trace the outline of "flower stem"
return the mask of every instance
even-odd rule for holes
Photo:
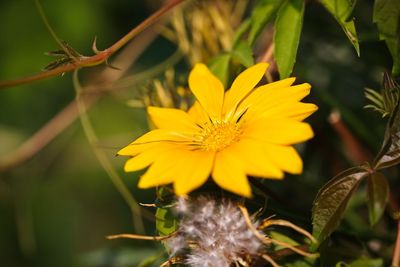
[[[78,69],[76,69],[73,74],[74,85],[76,92],[76,101],[83,129],[86,136],[99,162],[110,178],[112,182],[130,208],[133,215],[136,215],[137,220],[133,220],[135,229],[136,232],[143,233],[144,231],[144,225],[141,216],[141,209],[138,203],[132,195],[127,187],[120,177],[115,169],[112,165],[106,154],[96,146],[99,140],[97,136],[94,131],[86,112],[87,108],[82,100],[82,89],[79,82],[78,77]]]

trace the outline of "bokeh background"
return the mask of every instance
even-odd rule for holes
[[[0,266],[10,267],[29,266],[47,267],[60,266],[136,266],[146,258],[165,259],[161,245],[151,241],[106,240],[105,235],[134,232],[138,221],[144,220],[146,234],[156,234],[153,220],[143,216],[133,216],[130,208],[121,196],[99,163],[83,131],[78,118],[48,145],[28,161],[0,173]],[[340,27],[322,6],[310,1],[307,6],[303,30],[294,74],[300,82],[310,82],[314,89],[308,100],[316,103],[321,109],[310,119],[317,136],[307,144],[299,147],[305,161],[305,170],[302,176],[289,177],[283,182],[267,181],[267,185],[292,205],[292,213],[272,201],[267,212],[282,214],[288,218],[301,218],[304,228],[311,229],[310,218],[312,202],[319,188],[339,171],[358,163],[359,159],[350,149],[341,129],[328,121],[333,110],[340,112],[343,124],[363,148],[361,154],[367,158],[379,149],[385,125],[379,114],[363,109],[365,102],[364,87],[380,89],[383,71],[391,69],[390,56],[383,42],[379,42],[376,29],[372,22],[372,3],[360,0],[355,11],[361,46],[361,58],[357,56]],[[87,113],[100,140],[97,145],[108,157],[137,201],[143,203],[153,203],[154,190],[138,190],[136,186],[138,174],[122,173],[124,159],[114,156],[117,150],[148,129],[144,109],[133,108],[125,103],[137,96],[153,78],[162,77],[164,69],[154,70],[155,66],[168,59],[177,50],[176,45],[161,36],[156,36],[153,41],[136,40],[137,44],[145,48],[126,75],[132,77],[141,72],[140,79],[133,79],[123,90],[103,96]],[[42,5],[51,24],[59,36],[84,55],[92,55],[91,45],[96,35],[99,50],[108,47],[160,6],[162,1],[94,0],[41,0]],[[21,86],[0,90],[0,163],[14,156],[17,148],[43,126],[75,98],[71,74],[60,76]],[[45,27],[33,1],[20,0],[10,1],[1,0],[0,5],[0,80],[10,79],[38,72],[52,60],[44,52],[57,49],[57,45]],[[366,196],[360,191],[351,207],[341,228],[358,236],[349,242],[351,248],[359,247],[358,239],[370,238],[371,233],[362,204]],[[394,237],[388,234],[393,227],[388,223],[377,227],[376,236],[385,235],[389,256]],[[104,66],[82,71],[83,82],[97,76]],[[179,69],[184,76],[188,70],[184,61],[178,61]],[[145,208],[152,214],[153,208]],[[344,250],[338,254],[343,257]]]

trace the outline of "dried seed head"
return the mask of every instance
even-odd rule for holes
[[[210,197],[201,196],[195,199],[186,200],[182,198],[178,199],[176,210],[182,217],[179,230],[175,236],[166,241],[170,249],[171,257],[187,248],[188,254],[185,255],[185,263],[193,267],[222,266],[230,266],[231,263],[236,262],[246,256],[256,255],[260,251],[262,244],[260,241],[249,228],[236,203],[226,199],[217,201]],[[253,222],[255,227],[257,227],[257,222]]]

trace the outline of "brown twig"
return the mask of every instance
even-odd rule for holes
[[[329,115],[328,121],[337,133],[341,139],[346,148],[347,157],[355,164],[362,164],[366,162],[371,162],[373,158],[372,156],[358,140],[348,128],[341,118],[339,111],[335,110]]]
[[[0,173],[8,170],[23,163],[31,158],[35,155],[68,127],[71,123],[75,121],[79,114],[75,99],[73,100],[62,110],[57,114],[33,135],[11,154],[7,154],[7,156],[0,159]],[[110,68],[105,68],[101,73],[96,76],[95,81],[85,87],[85,91],[92,91],[96,90],[97,93],[86,94],[82,96],[85,104],[88,108],[96,102],[105,92],[109,92],[112,87],[109,86],[116,80],[119,79],[134,62],[137,57],[145,50],[158,34],[156,31],[148,30],[141,35],[135,42],[133,42],[128,46],[116,57],[115,62],[122,69],[118,71]]]
[[[154,24],[163,15],[171,9],[186,0],[170,0],[162,7],[133,29],[110,47],[102,51],[98,51],[98,53],[92,56],[88,57],[84,57],[84,56],[77,58],[74,62],[62,65],[54,69],[45,71],[37,74],[13,80],[0,81],[0,89],[11,87],[28,83],[35,81],[41,80],[49,77],[53,77],[64,73],[72,71],[79,68],[93,66],[98,65],[104,62],[112,55],[125,45],[131,40],[150,26]]]

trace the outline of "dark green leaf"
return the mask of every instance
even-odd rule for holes
[[[400,5],[398,0],[375,0],[373,20],[377,25],[379,33],[380,39],[385,41],[388,48],[392,56],[393,60],[393,67],[392,72],[394,76],[400,75],[400,15]]]
[[[391,167],[400,163],[400,131],[398,132],[390,135],[382,149],[383,153],[380,153],[374,165],[376,169],[382,169]]]
[[[369,172],[359,167],[352,168],[345,171],[336,176],[325,185],[322,188],[319,192],[314,202],[312,211],[313,235],[321,242],[327,238],[338,226],[343,216],[344,212],[349,200],[363,178],[367,176]]]
[[[259,4],[253,9],[253,11],[251,17],[251,25],[250,32],[248,38],[248,42],[251,46],[255,41],[267,23],[271,20],[272,16],[278,9],[282,3],[284,1],[280,0],[262,0],[257,3]]]
[[[382,173],[375,172],[368,176],[368,201],[369,219],[371,225],[375,225],[379,220],[383,214],[388,200],[389,186],[386,179]]]
[[[302,27],[305,1],[303,0],[288,0],[280,7],[275,24],[274,43],[275,47],[275,51],[274,55],[276,60],[281,79],[288,77],[292,72],[296,60],[296,56]]]
[[[239,42],[233,49],[231,53],[232,53],[232,57],[240,63],[247,68],[253,65],[254,63],[253,53],[252,49],[249,45],[249,44],[243,41],[241,42]]]
[[[384,144],[381,150],[376,158],[374,162],[374,169],[382,169],[390,167],[396,165],[400,163],[400,103],[398,103],[394,110],[394,111],[389,120],[387,128],[385,135],[385,139]]]
[[[177,230],[177,221],[171,209],[169,208],[157,208],[156,215],[155,213],[156,221],[156,228],[160,235],[168,235],[172,233]]]
[[[352,18],[352,14],[356,1],[354,0],[319,0],[325,7],[335,18],[341,26],[350,41],[353,45],[356,51],[358,56],[360,55],[359,43],[357,34],[354,22],[354,18]]]
[[[224,86],[226,89],[228,79],[229,71],[229,64],[231,59],[231,55],[229,54],[224,54],[214,57],[208,64],[210,69],[215,76],[217,76]]]

